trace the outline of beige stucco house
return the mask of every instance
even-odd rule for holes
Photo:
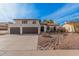
[[[63,26],[66,30],[66,32],[79,32],[79,22],[67,22],[69,23],[65,23]]]
[[[9,34],[31,34],[29,33],[34,34],[40,34],[40,21],[37,19],[14,19],[15,23],[11,24],[8,25],[8,30]]]

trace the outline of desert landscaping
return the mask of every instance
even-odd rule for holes
[[[79,48],[79,33],[63,33],[49,34],[45,33],[45,34],[40,35],[38,39],[38,49],[41,50],[75,50],[73,49],[78,50]]]

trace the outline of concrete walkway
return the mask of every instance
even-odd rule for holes
[[[29,50],[31,51],[23,50],[0,50],[0,56],[79,56],[79,50],[47,50],[41,51],[37,50],[39,51],[35,50]]]

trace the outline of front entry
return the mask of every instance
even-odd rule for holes
[[[41,32],[44,32],[44,26],[41,26]]]

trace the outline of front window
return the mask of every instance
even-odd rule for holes
[[[26,19],[25,21],[22,21],[22,24],[27,24],[27,23]]]
[[[36,24],[36,21],[33,21],[33,24]]]

